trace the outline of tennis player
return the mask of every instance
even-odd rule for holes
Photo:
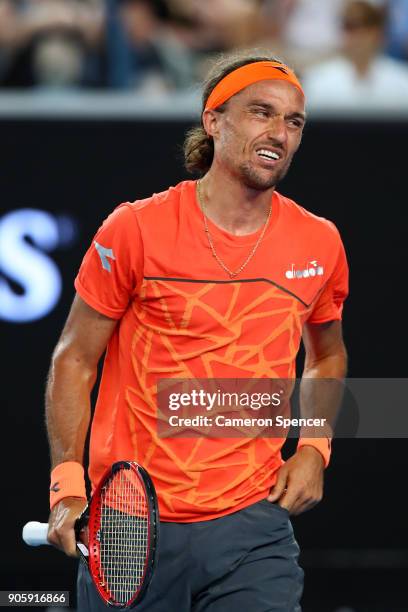
[[[144,200],[119,205],[101,226],[84,258],[75,283],[77,295],[52,359],[47,391],[47,422],[52,461],[50,496],[49,540],[70,555],[75,555],[74,522],[86,504],[83,461],[84,446],[91,418],[90,394],[96,379],[98,363],[106,348],[101,384],[91,427],[89,477],[94,488],[107,466],[121,459],[135,460],[149,471],[158,493],[161,522],[159,560],[157,570],[140,611],[158,612],[300,611],[303,577],[290,518],[312,507],[322,499],[324,470],[330,459],[330,438],[301,438],[294,455],[282,462],[282,438],[161,438],[156,431],[157,385],[159,378],[295,378],[295,359],[303,336],[306,355],[303,377],[343,379],[347,360],[341,329],[342,306],[348,292],[348,266],[339,233],[331,222],[316,216],[276,191],[276,185],[283,179],[300,144],[305,123],[305,96],[294,71],[267,54],[248,53],[221,58],[214,66],[204,86],[202,125],[189,132],[185,144],[186,167],[202,176],[198,181],[188,180]],[[104,610],[85,569],[80,568],[78,579],[78,610]]]

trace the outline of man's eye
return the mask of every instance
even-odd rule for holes
[[[267,117],[269,116],[269,112],[267,110],[263,109],[255,109],[254,112],[254,114],[259,115],[257,116]]]
[[[296,119],[290,119],[289,122],[289,124],[297,128],[301,128],[302,126],[303,125],[301,121]]]

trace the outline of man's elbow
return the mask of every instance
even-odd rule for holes
[[[336,350],[319,358],[310,359],[306,358],[304,372],[304,376],[312,376],[316,378],[334,378],[341,379],[346,377],[348,368],[348,358],[346,349],[344,344],[342,343]]]
[[[97,373],[97,364],[90,362],[86,355],[77,347],[65,343],[59,342],[56,347],[52,356],[49,374],[49,382],[74,378],[76,382],[81,382],[92,388],[95,382]]]

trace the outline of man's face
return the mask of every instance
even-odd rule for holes
[[[384,29],[379,10],[365,2],[349,0],[345,5],[341,20],[343,39],[343,49],[347,56],[354,60],[366,60],[372,58],[373,60],[380,50],[384,43]]]
[[[268,189],[276,185],[286,174],[290,166],[292,159],[300,144],[305,120],[304,98],[300,91],[293,85],[284,81],[274,80],[266,80],[252,84],[231,98],[227,103],[226,109],[223,113],[215,112],[205,123],[207,131],[214,137],[215,158],[219,166],[242,181],[247,187],[261,191]]]

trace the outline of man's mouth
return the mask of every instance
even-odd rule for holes
[[[280,160],[282,156],[281,154],[276,151],[270,149],[262,148],[263,149],[258,149],[256,152],[259,157],[264,160],[271,162],[276,162]]]

